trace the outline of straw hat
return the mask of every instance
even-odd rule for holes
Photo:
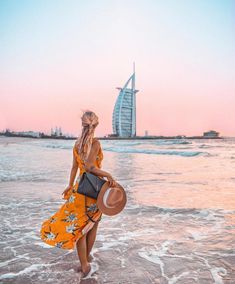
[[[121,185],[116,182],[118,186],[116,187],[109,187],[109,181],[105,182],[100,191],[98,195],[97,201],[97,205],[100,211],[106,215],[112,216],[117,214],[122,211],[126,204],[127,198],[126,199],[126,194],[124,189]]]

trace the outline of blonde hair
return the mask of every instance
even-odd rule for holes
[[[76,146],[82,160],[84,161],[87,159],[91,149],[93,137],[94,137],[94,132],[96,127],[99,123],[98,117],[93,111],[88,110],[84,111],[81,117],[82,123],[82,129],[81,134],[77,139],[75,143]]]

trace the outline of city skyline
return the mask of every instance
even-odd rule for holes
[[[235,136],[235,114],[234,110],[235,100],[235,26],[234,22],[235,2],[230,0],[220,1],[215,0],[181,1],[135,1],[131,0],[123,1],[60,1],[4,1],[0,3],[0,59],[0,129],[12,129],[16,131],[31,130],[49,133],[52,125],[60,125],[64,131],[76,135],[80,134],[82,110],[90,109],[97,113],[100,122],[96,132],[97,137],[112,134],[112,114],[117,96],[116,88],[130,76],[132,64],[135,60],[138,87],[142,94],[136,98],[137,115],[136,117],[137,131],[136,135],[141,136],[147,130],[149,135],[199,135],[211,129],[218,131],[223,136]]]

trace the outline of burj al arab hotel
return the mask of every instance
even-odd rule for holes
[[[119,90],[119,94],[115,103],[115,104],[112,117],[112,123],[113,133],[115,136],[122,137],[132,137],[136,136],[136,93],[139,91],[135,89],[135,68],[133,72],[133,73],[126,83],[123,87],[124,88],[116,88]]]

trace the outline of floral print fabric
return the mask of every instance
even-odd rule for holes
[[[43,222],[41,227],[40,234],[42,240],[49,245],[64,249],[74,249],[76,241],[80,238],[86,233],[93,227],[94,223],[93,221],[98,221],[102,218],[102,214],[99,210],[96,205],[96,200],[78,193],[77,194],[77,190],[79,183],[79,178],[70,190],[64,197],[66,201],[59,209],[59,210],[48,219]],[[73,154],[75,155],[80,171],[80,177],[84,171],[84,165],[79,155],[75,146],[73,148]],[[100,147],[96,160],[96,167],[101,168],[101,164],[103,157],[102,149]]]

